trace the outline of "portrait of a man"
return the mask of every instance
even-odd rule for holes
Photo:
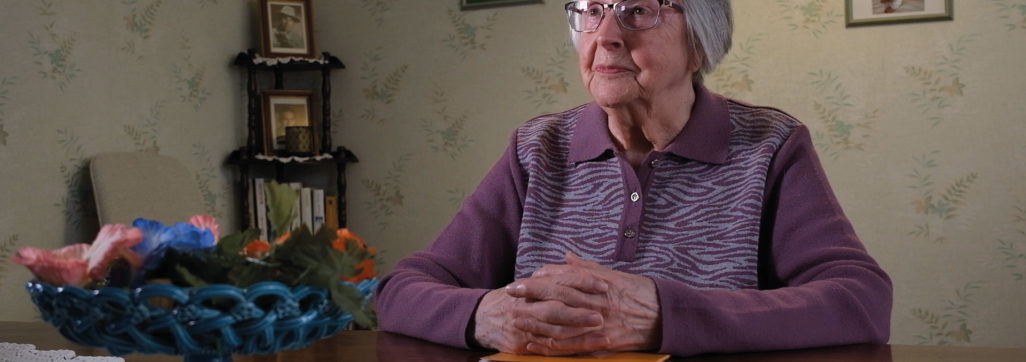
[[[312,0],[259,0],[261,12],[260,27],[261,55],[265,57],[292,57],[311,58],[316,57],[315,35],[313,30],[312,7]]]
[[[306,39],[304,31],[305,27],[301,5],[270,5],[273,28],[272,47],[277,48],[288,48],[305,49],[306,45]]]

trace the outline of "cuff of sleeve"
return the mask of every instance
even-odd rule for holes
[[[681,321],[689,320],[686,315],[691,306],[687,303],[693,298],[699,297],[692,288],[687,287],[677,282],[657,278],[653,278],[655,285],[660,307],[661,340],[659,349],[659,353],[667,353],[679,356],[695,355],[697,351],[694,346],[701,341],[695,341],[696,333],[688,333],[704,327],[696,324],[681,325]]]
[[[451,327],[463,333],[453,333],[452,338],[459,340],[448,341],[443,343],[460,347],[467,349],[476,349],[480,348],[474,339],[474,318],[479,302],[489,290],[487,289],[458,289],[458,293],[462,294],[458,298],[460,305],[454,307],[454,311],[453,316],[461,316],[456,323]]]
[[[476,323],[475,318],[476,312],[481,300],[489,290],[481,289],[477,289],[473,291],[480,292],[475,300],[475,304],[466,322],[465,333],[465,348],[472,349],[483,349],[483,347],[479,345],[474,337]]]

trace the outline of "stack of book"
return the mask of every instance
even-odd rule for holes
[[[293,209],[293,221],[291,225],[292,230],[304,225],[314,233],[322,227],[338,229],[337,200],[336,195],[327,195],[324,189],[309,187],[299,182],[291,182],[287,184],[298,194]],[[281,234],[281,232],[274,232],[273,234],[267,218],[268,208],[266,185],[270,182],[276,182],[263,178],[253,178],[249,196],[251,205],[249,219],[260,232],[260,240],[267,240],[270,235]]]

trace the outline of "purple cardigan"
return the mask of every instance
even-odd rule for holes
[[[808,129],[792,117],[776,109],[749,105],[714,94],[699,85],[689,123],[666,150],[652,153],[636,171],[620,156],[608,131],[605,114],[595,103],[532,119],[516,130],[508,149],[436,240],[426,249],[401,260],[381,282],[375,299],[381,329],[458,347],[474,346],[468,335],[478,300],[488,291],[525,277],[545,264],[562,263],[567,250],[616,270],[648,276],[655,281],[661,309],[662,343],[660,352],[681,356],[715,352],[733,352],[799,348],[854,343],[885,343],[889,336],[892,290],[890,279],[865,250],[833,194],[811,142]]]

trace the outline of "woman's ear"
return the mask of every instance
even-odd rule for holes
[[[688,71],[691,73],[695,73],[701,70],[703,66],[706,62],[706,55],[703,47],[699,43],[693,33],[688,30],[686,38],[690,46],[685,48],[690,48],[689,54],[685,54],[688,60]]]
[[[695,73],[701,70],[703,64],[705,64],[705,60],[704,53],[703,54],[697,55],[693,57],[692,64],[688,66],[691,73]]]
[[[692,49],[687,56],[688,61],[687,70],[690,73],[694,73],[699,72],[705,62],[705,53],[701,50],[699,46],[693,46]]]
[[[696,40],[694,36],[687,36],[688,40],[692,44],[690,54],[687,54],[687,71],[694,73],[701,71],[706,62],[706,56],[705,49]]]

